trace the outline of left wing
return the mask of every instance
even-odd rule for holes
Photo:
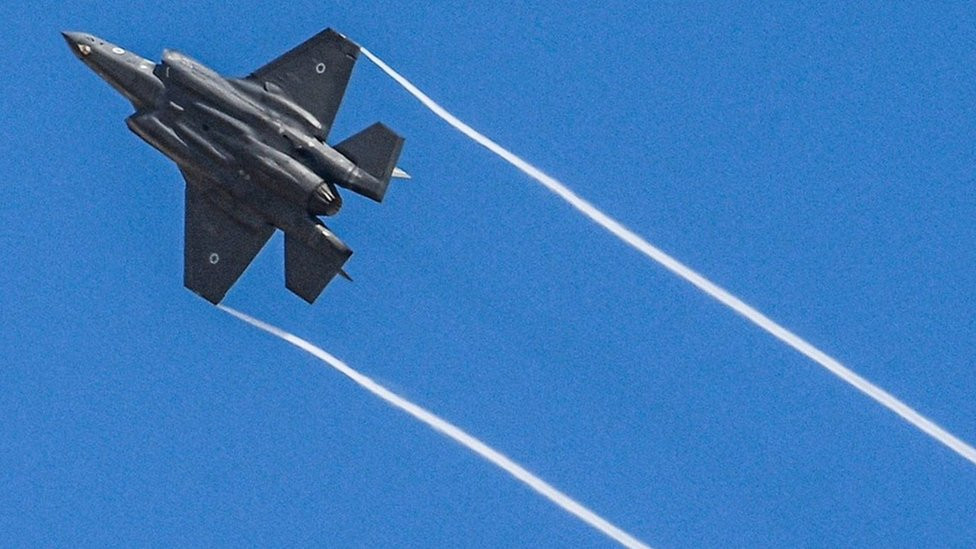
[[[272,235],[275,229],[253,214],[248,214],[234,208],[231,199],[213,187],[205,177],[183,170],[186,181],[185,216],[184,282],[187,288],[214,304],[219,303]]]

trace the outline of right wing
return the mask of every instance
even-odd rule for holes
[[[325,135],[329,132],[346,89],[351,72],[359,53],[360,47],[332,29],[326,29],[251,74],[248,78],[261,83],[269,82],[278,86],[292,99],[318,119],[322,123]]]
[[[219,303],[272,235],[275,229],[259,218],[234,209],[229,197],[223,196],[219,190],[214,189],[207,179],[191,172],[183,171],[186,182],[185,204],[184,283],[187,288],[214,304]]]

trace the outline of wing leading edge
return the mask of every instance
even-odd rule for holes
[[[325,138],[331,128],[347,86],[352,70],[360,51],[360,47],[332,29],[326,29],[252,73],[248,78],[261,83],[270,82],[281,88],[293,100],[317,118],[322,124]]]

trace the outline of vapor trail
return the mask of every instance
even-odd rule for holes
[[[217,305],[220,309],[315,356],[375,395],[466,447],[511,475],[562,508],[626,547],[638,549],[650,549],[648,546],[549,484],[483,442],[429,411],[392,392],[371,379],[355,370],[337,358],[306,340],[224,305]]]
[[[648,242],[573,192],[562,183],[496,143],[457,118],[431,99],[414,85],[365,48],[360,48],[363,54],[435,114],[464,134],[539,182],[595,222],[632,247],[692,284],[826,369],[974,464],[976,464],[976,449],[922,415],[889,393],[854,372],[833,358],[727,291]]]

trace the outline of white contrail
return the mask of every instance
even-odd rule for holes
[[[656,247],[576,194],[560,182],[477,131],[447,111],[405,78],[365,48],[360,48],[364,55],[429,109],[452,126],[542,184],[585,215],[629,245],[743,316],[758,326],[814,361],[966,459],[976,465],[976,449],[925,417],[892,395],[854,372],[833,358],[730,293]]]
[[[315,345],[299,337],[226,306],[218,305],[220,309],[305,351],[320,359],[375,395],[466,447],[497,466],[562,508],[628,548],[649,549],[647,545],[603,518],[478,439],[429,411],[392,392]]]

